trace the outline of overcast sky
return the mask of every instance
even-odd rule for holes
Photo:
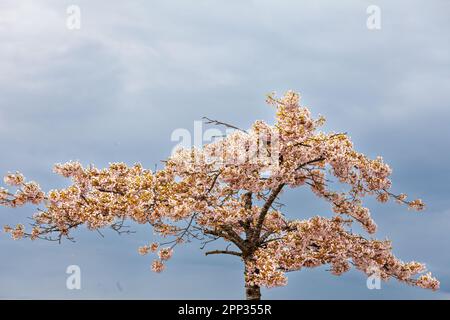
[[[434,293],[390,281],[382,284],[381,290],[367,290],[365,276],[354,270],[338,278],[319,268],[289,274],[289,286],[263,291],[263,297],[272,299],[347,298],[361,299],[428,298],[450,299],[450,198],[449,191],[450,83],[449,0],[349,1],[180,0],[176,1],[31,1],[1,0],[0,5],[0,134],[1,140],[0,173],[19,170],[46,189],[65,186],[66,180],[51,173],[53,163],[74,160],[102,167],[113,161],[138,162],[151,169],[169,154],[176,143],[171,140],[171,134],[177,127],[193,131],[195,121],[206,116],[248,128],[255,119],[273,120],[273,110],[264,104],[265,94],[272,91],[282,93],[290,88],[299,92],[314,114],[327,116],[327,129],[348,132],[358,149],[372,157],[380,154],[393,168],[393,191],[423,198],[427,205],[427,211],[417,214],[395,204],[381,205],[369,201],[378,228],[377,237],[392,239],[397,257],[424,262],[441,282],[441,291]],[[242,266],[236,257],[204,256],[196,242],[177,249],[164,274],[150,272],[151,259],[137,255],[137,248],[153,238],[150,228],[134,226],[136,234],[124,237],[107,231],[104,238],[84,230],[75,231],[77,242],[58,244],[46,242],[12,241],[5,233],[0,233],[0,298],[224,298],[239,299],[243,297]],[[302,190],[291,190],[282,195],[288,216],[301,218],[329,212],[329,206]],[[32,208],[14,210],[0,207],[0,224],[23,222],[33,213]],[[82,290],[66,290],[66,268],[70,265],[81,266]],[[81,8],[81,30],[68,30],[66,8],[73,3]],[[381,8],[381,30],[369,30],[366,25],[368,6],[374,4]]]

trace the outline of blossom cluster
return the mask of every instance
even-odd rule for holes
[[[315,267],[327,264],[331,265],[330,271],[337,276],[350,269],[350,263],[369,276],[374,268],[383,281],[393,278],[406,283],[434,290],[439,289],[439,282],[428,273],[417,278],[413,277],[427,270],[424,265],[414,261],[406,263],[398,259],[392,254],[390,241],[369,240],[346,230],[345,226],[349,224],[349,220],[344,220],[338,216],[331,219],[316,216],[308,220],[296,220],[289,222],[282,240],[269,242],[266,247],[259,249],[256,253],[254,259],[247,262],[247,280],[250,284],[271,287],[286,284],[285,272]]]
[[[45,194],[37,183],[33,181],[27,182],[24,176],[19,172],[14,173],[10,173],[5,176],[4,179],[5,184],[11,186],[18,188],[18,190],[13,194],[8,190],[4,188],[0,188],[0,205],[8,206],[13,207],[22,206],[28,203],[31,203],[37,205],[45,200]]]

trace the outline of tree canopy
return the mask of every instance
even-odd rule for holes
[[[22,223],[14,227],[5,226],[4,231],[10,233],[14,239],[22,238],[55,240],[72,239],[71,231],[83,225],[92,230],[110,227],[119,232],[127,232],[123,223],[128,220],[152,226],[155,233],[167,240],[142,246],[138,250],[140,254],[157,253],[152,265],[153,271],[162,272],[173,253],[174,247],[188,241],[198,240],[202,246],[212,246],[215,240],[221,239],[228,243],[226,247],[206,252],[206,254],[227,254],[239,257],[244,262],[247,298],[260,298],[259,288],[287,285],[287,272],[329,264],[331,273],[339,275],[354,267],[371,276],[375,269],[383,281],[394,278],[405,283],[435,290],[439,288],[439,282],[428,273],[422,263],[401,261],[393,255],[390,241],[371,238],[377,228],[368,208],[363,205],[363,198],[372,196],[382,203],[393,200],[413,210],[422,210],[425,204],[419,199],[409,201],[406,195],[391,192],[390,167],[379,157],[372,159],[356,151],[347,133],[326,133],[319,130],[326,120],[322,117],[313,118],[308,108],[301,106],[299,94],[289,91],[281,99],[269,94],[266,102],[277,110],[274,125],[257,120],[248,131],[213,120],[218,125],[226,125],[235,129],[232,133],[199,148],[180,148],[165,161],[162,169],[151,171],[138,164],[130,166],[123,163],[113,163],[102,169],[73,162],[54,165],[54,172],[72,180],[70,187],[43,192],[36,182],[28,182],[20,172],[8,174],[3,181],[8,185],[17,188],[14,192],[0,187],[0,204],[9,207],[18,207],[30,203],[38,207],[29,231]],[[290,219],[283,214],[283,204],[278,200],[285,188],[308,188],[320,199],[329,202],[332,211],[306,220]],[[350,229],[353,223],[361,224],[367,235],[354,234]]]

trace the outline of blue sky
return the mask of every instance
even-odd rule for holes
[[[450,85],[449,2],[445,0],[421,1],[292,1],[236,0],[132,1],[23,1],[3,0],[0,4],[0,133],[2,139],[0,172],[19,170],[46,189],[65,186],[67,181],[51,173],[53,163],[74,160],[102,167],[113,161],[138,162],[151,168],[169,155],[176,142],[171,141],[171,133],[179,127],[193,131],[195,121],[207,116],[247,128],[256,119],[271,121],[274,111],[264,104],[264,94],[273,91],[282,92],[291,89],[301,92],[304,103],[316,114],[326,115],[328,129],[348,132],[359,150],[371,156],[381,155],[393,168],[393,190],[423,198],[428,210],[417,215],[396,204],[381,205],[368,201],[379,229],[376,236],[393,240],[394,252],[402,259],[423,261],[441,281],[441,291],[433,293],[394,282],[382,283],[382,290],[367,290],[365,276],[355,270],[337,278],[322,269],[307,269],[289,275],[289,286],[263,291],[263,298],[279,299],[340,298],[369,299],[411,299],[450,299],[450,204],[449,189]],[[106,238],[80,229],[75,234],[77,242],[58,244],[46,242],[12,241],[6,234],[0,233],[0,298],[112,298],[139,299],[178,298],[243,298],[242,266],[235,257],[204,256],[196,243],[180,247],[162,275],[150,272],[151,259],[137,255],[137,248],[153,238],[150,228],[135,225],[136,234],[123,237],[106,230]],[[317,214],[328,214],[330,207],[303,190],[289,190],[282,197],[288,216],[302,218]],[[0,208],[0,224],[21,222],[33,213],[32,208],[16,210]],[[67,290],[65,269],[74,263],[82,268],[82,290]],[[368,30],[366,8],[373,3],[381,8],[381,30]],[[81,8],[81,30],[68,30],[66,9],[73,3]]]

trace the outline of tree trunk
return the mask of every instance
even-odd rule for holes
[[[260,287],[255,285],[251,286],[252,285],[246,285],[245,287],[246,295],[246,299],[249,300],[260,300],[261,298],[261,296]]]
[[[259,300],[261,299],[261,295],[260,288],[258,285],[251,285],[247,283],[247,273],[248,275],[247,264],[248,260],[244,260],[244,275],[245,287],[246,299],[249,300]]]

